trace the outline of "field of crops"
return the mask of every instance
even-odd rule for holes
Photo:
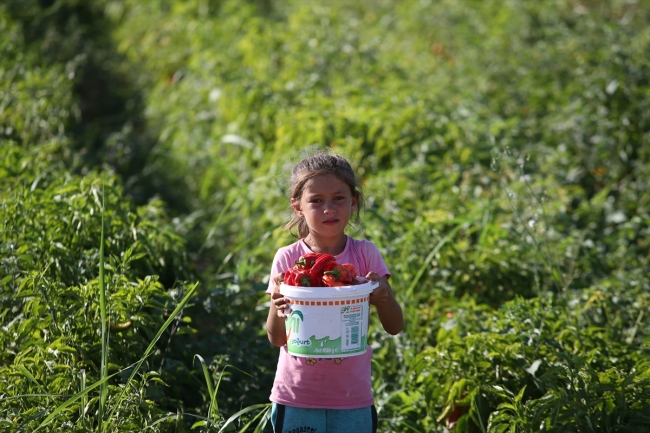
[[[281,227],[288,217],[287,170],[309,149],[326,146],[349,158],[363,181],[367,204],[360,227],[350,227],[349,234],[377,243],[392,273],[391,283],[404,312],[407,328],[396,337],[385,334],[374,316],[368,338],[373,348],[373,385],[381,432],[650,432],[650,3],[640,0],[5,0],[0,7],[0,432],[271,432],[268,401],[279,350],[266,337],[268,271],[277,248],[294,241]]]

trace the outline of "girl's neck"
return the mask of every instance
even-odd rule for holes
[[[313,252],[318,253],[324,253],[333,255],[337,255],[343,252],[345,248],[347,241],[347,237],[344,233],[340,238],[332,239],[330,238],[326,239],[318,238],[314,238],[311,234],[302,240]]]

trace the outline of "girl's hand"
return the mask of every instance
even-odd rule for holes
[[[274,286],[271,295],[271,301],[266,325],[268,338],[271,343],[276,346],[281,347],[286,344],[286,330],[285,325],[287,302],[286,298],[280,293],[280,284],[283,278],[283,273],[273,276]]]
[[[392,291],[385,277],[381,277],[375,272],[369,272],[365,277],[374,282],[379,282],[379,286],[375,288],[369,297],[371,305],[380,305],[389,301],[393,296]]]
[[[396,300],[386,277],[381,277],[375,272],[369,272],[365,277],[374,282],[379,282],[379,284],[370,295],[370,304],[375,305],[380,320],[385,331],[392,335],[396,335],[404,329],[404,323],[403,314],[400,306]]]
[[[275,309],[277,317],[282,319],[286,319],[286,309],[288,308],[287,299],[280,292],[280,283],[283,281],[284,273],[280,273],[275,275],[273,279],[275,283],[271,297],[271,310]]]

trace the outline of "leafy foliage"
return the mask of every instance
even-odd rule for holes
[[[145,350],[164,321],[164,312],[173,309],[175,301],[155,276],[168,274],[171,267],[179,278],[187,264],[180,239],[166,221],[159,202],[137,209],[131,208],[113,178],[98,175],[81,177],[70,175],[52,168],[42,167],[44,172],[35,177],[26,170],[13,177],[3,177],[2,218],[2,298],[1,307],[4,331],[0,340],[2,347],[2,381],[0,393],[12,400],[3,409],[5,418],[13,420],[10,425],[28,425],[40,417],[33,417],[58,399],[80,392],[80,378],[83,374],[89,384],[99,372],[101,347],[99,338],[99,282],[97,278],[102,212],[106,216],[108,228],[105,239],[110,335],[109,370],[113,372],[134,363]],[[156,355],[147,361],[148,371],[157,372],[160,361],[168,356],[161,345]],[[83,410],[93,411],[93,398],[88,406],[56,419],[59,427],[67,424]],[[11,146],[3,167],[6,173],[20,155],[20,148]],[[40,394],[51,395],[51,400],[42,407],[37,396],[23,399],[15,397],[32,394],[35,384]],[[155,393],[157,378],[149,372],[143,383],[151,385],[148,392]],[[161,414],[161,408],[146,402],[143,393],[139,398],[152,414]],[[110,384],[116,388],[129,377],[114,377]],[[176,292],[185,285],[179,280]]]
[[[642,431],[648,424],[649,261],[650,132],[649,86],[650,8],[640,1],[548,0],[533,2],[389,0],[324,3],[295,1],[97,0],[93,2],[12,0],[0,4],[0,324],[0,424],[5,431],[30,430],[58,408],[61,412],[45,430],[168,431],[263,428],[277,354],[262,330],[268,302],[264,294],[272,252],[293,239],[278,229],[287,216],[286,169],[314,142],[348,156],[364,181],[367,203],[363,226],[349,231],[379,244],[392,272],[391,282],[407,316],[407,330],[397,337],[387,336],[372,322],[373,380],[382,431],[445,431],[453,427],[458,431]],[[118,411],[115,419],[98,419],[98,389],[77,394],[100,382],[99,270],[102,212],[106,221],[104,247],[110,337],[107,409]],[[196,294],[170,323],[170,314],[193,288],[192,279],[202,282]],[[142,360],[142,370],[131,379],[132,365]]]

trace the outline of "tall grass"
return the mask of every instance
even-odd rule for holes
[[[99,405],[96,423],[98,432],[103,432],[105,428],[105,421],[112,418],[119,410],[126,392],[131,388],[134,379],[146,359],[151,355],[156,343],[168,327],[177,317],[195,293],[198,283],[191,285],[182,299],[157,332],[142,356],[137,362],[113,374],[108,375],[109,343],[108,311],[107,292],[105,277],[105,257],[104,253],[105,233],[105,218],[104,197],[102,193],[101,226],[98,269],[99,267],[99,291],[101,339],[101,363],[99,380],[90,386],[86,386],[85,370],[82,374],[81,391],[67,399],[52,410],[34,431],[41,430],[57,416],[82,398],[83,406],[81,417],[85,417],[87,405],[87,398],[93,390],[99,388]],[[108,382],[113,378],[131,369],[131,374],[108,412],[107,403],[109,395]],[[23,374],[29,379],[35,382],[35,378],[24,368]],[[22,425],[25,426],[34,419],[29,419]]]
[[[208,433],[213,426],[218,426],[215,422],[217,418],[220,418],[217,397],[217,393],[226,368],[233,367],[229,365],[225,366],[218,375],[217,383],[213,385],[208,368],[203,357],[197,354],[194,358],[200,361],[208,391],[210,402],[208,410],[208,418],[195,423],[192,428],[204,427],[204,432]],[[271,403],[262,403],[249,406],[239,411],[234,414],[220,426],[218,433],[231,430],[233,422],[250,412],[262,409],[259,413],[254,416],[252,420],[248,421],[239,431],[244,432],[246,431],[257,422],[254,433],[262,432],[270,417]]]
[[[106,240],[106,218],[102,191],[101,227],[99,253],[99,287],[101,355],[99,378],[95,383],[87,384],[86,370],[81,370],[80,383],[80,391],[72,396],[65,396],[49,394],[30,372],[22,366],[18,368],[25,378],[37,386],[41,394],[19,395],[10,399],[38,396],[65,397],[65,401],[59,404],[48,413],[44,410],[39,411],[24,421],[17,431],[23,431],[33,421],[45,416],[33,432],[45,429],[53,420],[75,404],[81,403],[82,407],[79,413],[79,419],[84,426],[98,432],[112,431],[116,424],[111,420],[122,419],[119,415],[127,393],[135,386],[135,379],[145,361],[152,353],[158,340],[171,324],[177,319],[197,290],[198,283],[191,285],[164,323],[159,329],[138,361],[116,372],[109,374],[110,330],[109,321],[110,305],[109,288],[106,283],[105,274],[106,261],[104,244]],[[205,379],[208,392],[209,404],[206,416],[188,413],[172,413],[154,420],[144,428],[148,430],[170,420],[182,421],[185,416],[200,419],[191,428],[202,428],[203,433],[232,431],[236,421],[246,417],[246,421],[238,427],[238,431],[244,432],[254,428],[254,432],[262,432],[270,419],[270,403],[256,404],[238,411],[226,420],[220,412],[217,397],[217,393],[227,367],[236,368],[229,365],[220,371],[214,385],[211,379],[209,370],[203,357],[197,353],[194,358],[199,360]],[[112,395],[108,385],[111,380],[126,373],[131,373],[118,393]],[[99,390],[98,407],[95,421],[88,418],[88,406],[94,399],[93,394]]]
[[[108,390],[106,381],[104,381],[108,374],[108,342],[106,305],[106,291],[104,271],[105,260],[104,259],[105,211],[104,187],[102,187],[101,231],[100,238],[99,273],[100,297],[101,344],[101,356],[100,379],[101,383],[100,390],[100,400],[98,421],[99,423],[99,432],[103,432],[103,423],[105,407]]]

